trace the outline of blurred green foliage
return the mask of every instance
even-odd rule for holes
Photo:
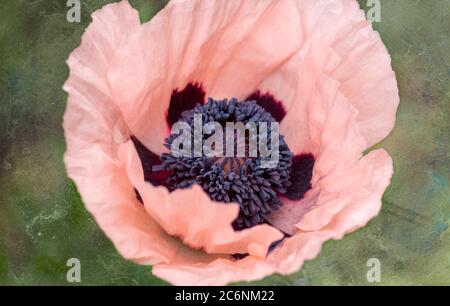
[[[151,275],[149,267],[136,265],[123,259],[86,211],[73,183],[67,178],[62,160],[65,144],[61,126],[67,96],[61,88],[69,73],[65,61],[72,50],[79,45],[82,33],[90,21],[91,13],[110,1],[82,0],[82,23],[70,23],[66,21],[66,0],[2,0],[0,7],[0,280],[0,284],[66,284],[66,260],[74,256],[82,261],[82,284],[97,284],[156,285],[165,283]],[[301,285],[366,285],[367,260],[372,257],[380,258],[382,265],[382,284],[450,284],[450,236],[448,230],[450,218],[449,159],[450,145],[450,35],[450,0],[382,0],[382,22],[374,24],[391,54],[399,85],[401,100],[396,127],[389,137],[376,147],[387,148],[394,160],[395,174],[391,185],[385,193],[382,213],[366,227],[338,241],[327,242],[318,258],[305,264],[302,270],[291,276],[274,275],[254,284]],[[142,21],[148,21],[166,2],[161,0],[135,0],[130,3],[139,10]],[[366,8],[366,0],[359,0],[362,8]]]

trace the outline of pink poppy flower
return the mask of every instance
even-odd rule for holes
[[[93,20],[83,35],[81,44],[69,57],[70,76],[63,88],[68,92],[68,104],[63,123],[67,145],[65,162],[69,176],[75,182],[87,208],[123,257],[145,265],[153,265],[153,274],[177,285],[220,285],[232,282],[256,280],[273,273],[290,274],[299,270],[304,261],[315,258],[325,240],[338,239],[363,226],[380,212],[383,192],[389,184],[393,171],[391,158],[383,149],[362,153],[386,137],[393,127],[399,98],[396,81],[388,52],[355,0],[173,0],[148,23],[141,24],[137,13],[126,1],[108,5],[93,14]],[[208,163],[173,159],[165,146],[170,143],[171,125],[181,119],[191,120],[194,112],[216,117],[279,121],[283,156],[277,168],[264,172],[255,164],[243,164],[238,160]]]

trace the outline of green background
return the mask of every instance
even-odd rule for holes
[[[66,95],[61,88],[69,73],[65,61],[72,50],[79,45],[82,33],[90,21],[90,14],[109,1],[82,0],[82,23],[70,23],[66,21],[66,0],[2,0],[0,6],[0,273],[0,284],[66,284],[66,260],[74,256],[82,261],[82,284],[166,284],[150,274],[150,267],[136,265],[123,259],[86,211],[74,185],[66,176],[62,159],[65,149],[65,144],[61,124],[66,102]],[[307,262],[299,273],[289,276],[275,275],[253,284],[304,285],[366,285],[367,259],[374,257],[381,260],[382,285],[405,284],[450,284],[450,191],[449,187],[450,145],[450,0],[382,0],[382,21],[374,24],[392,56],[393,67],[397,74],[401,99],[395,130],[378,147],[386,148],[394,159],[395,174],[391,185],[384,195],[382,213],[366,227],[338,241],[329,241],[315,260]],[[139,10],[143,22],[149,20],[153,14],[164,6],[165,1],[135,0],[130,3]],[[360,0],[361,7],[366,8],[366,0]]]

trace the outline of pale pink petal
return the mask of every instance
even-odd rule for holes
[[[283,90],[285,98],[284,104],[289,112],[282,124],[281,129],[295,154],[312,152],[316,158],[312,182],[314,187],[299,201],[284,201],[283,207],[268,220],[277,227],[294,236],[284,241],[268,258],[269,262],[276,264],[278,273],[288,274],[297,271],[305,260],[314,258],[320,250],[322,243],[329,239],[341,239],[344,234],[364,226],[369,220],[377,215],[381,207],[381,197],[392,176],[392,161],[384,151],[375,151],[361,158],[363,151],[386,136],[393,127],[398,100],[397,84],[390,63],[390,58],[379,37],[365,20],[355,1],[301,1],[303,9],[309,12],[309,17],[304,16],[304,44],[298,54],[266,80],[260,87],[278,97]],[[298,68],[297,84],[282,87],[282,79],[289,79]],[[365,95],[372,95],[369,100]]]
[[[138,13],[130,6],[128,2],[124,1],[122,2],[108,5],[97,11],[92,14],[92,22],[85,31],[82,37],[81,45],[72,52],[67,62],[70,68],[71,77],[76,77],[95,87],[99,92],[110,98],[112,97],[110,87],[107,78],[107,71],[115,54],[117,49],[126,41],[129,36],[140,28],[140,23]]]
[[[298,270],[302,265],[305,260],[312,259],[319,253],[321,246],[326,240],[333,239],[342,239],[344,235],[364,226],[380,212],[382,195],[389,184],[393,173],[392,161],[388,154],[383,150],[376,150],[363,157],[360,162],[362,168],[370,167],[371,171],[366,172],[366,175],[359,188],[351,193],[342,195],[342,200],[346,201],[347,205],[333,217],[332,221],[320,230],[308,232],[299,231],[292,237],[287,239],[273,252],[268,256],[268,262],[274,264],[278,273],[289,274]]]
[[[192,258],[204,261],[203,254],[193,254],[176,239],[167,235],[136,200],[133,187],[127,178],[125,171],[118,158],[117,152],[119,144],[129,138],[128,131],[119,110],[112,101],[106,78],[106,69],[115,49],[139,23],[138,14],[125,2],[106,6],[93,15],[93,22],[87,29],[80,47],[73,52],[68,61],[70,76],[64,86],[69,95],[67,108],[64,117],[64,129],[67,146],[65,162],[69,177],[73,179],[87,208],[92,214],[101,228],[124,257],[143,264],[155,264],[161,262],[186,262]]]
[[[280,132],[284,137],[291,151],[295,155],[303,153],[311,153],[311,141],[308,121],[307,106],[312,97],[316,91],[317,75],[299,55],[296,55],[275,73],[270,76],[259,88],[265,92],[269,92],[282,102],[284,107],[287,112],[285,117],[280,124]]]
[[[302,45],[297,54],[264,80],[258,87],[261,91],[272,93],[278,100],[282,101],[288,112],[287,116],[282,124],[282,131],[287,134],[288,144],[292,144],[300,151],[308,146],[307,139],[308,131],[303,117],[305,104],[308,94],[311,90],[308,86],[310,77],[303,75],[305,67],[327,75],[340,83],[340,91],[356,109],[358,113],[356,121],[368,148],[385,138],[393,127],[399,100],[396,78],[391,66],[391,59],[379,35],[365,19],[364,11],[360,9],[357,2],[353,0],[328,0],[322,1],[306,0],[297,2],[298,10],[302,24]],[[293,134],[293,129],[288,129],[294,125],[298,128],[294,130],[306,132]]]
[[[164,133],[155,134],[151,131],[161,130],[169,133],[165,116],[168,109],[171,94],[174,89],[182,89],[190,82],[201,82],[207,95],[216,98],[230,97],[244,98],[255,90],[257,85],[298,50],[302,39],[300,20],[293,0],[278,1],[256,0],[236,0],[232,1],[212,0],[172,1],[148,23],[143,25],[143,30],[135,32],[130,38],[129,43],[119,48],[108,73],[108,78],[114,93],[115,101],[119,106],[132,132],[154,153],[164,152]]]
[[[295,224],[310,216],[311,224],[304,230],[317,230],[326,225],[337,212],[345,206],[345,202],[332,202],[335,198],[339,198],[341,194],[355,189],[355,185],[359,183],[361,178],[364,174],[364,169],[360,169],[358,162],[366,145],[364,140],[360,134],[356,121],[357,111],[339,91],[339,83],[324,75],[318,74],[309,94],[309,100],[305,105],[308,133],[309,131],[308,144],[309,152],[313,154],[316,160],[313,169],[312,188],[301,201],[290,201],[282,200],[285,205],[268,217],[270,223],[290,234],[296,231]]]
[[[298,200],[290,200],[286,198],[282,198],[281,200],[283,204],[282,208],[275,211],[270,214],[265,218],[267,222],[284,233],[291,235],[295,234],[298,230],[296,225],[306,213],[313,209],[316,205],[318,196],[318,190],[309,190],[302,199]]]
[[[274,266],[262,260],[249,256],[245,258],[237,261],[233,261],[228,259],[218,259],[209,263],[190,265],[181,264],[175,265],[159,264],[153,267],[153,273],[157,276],[162,278],[170,282],[175,285],[204,286],[215,286],[224,285],[233,282],[258,280],[273,273],[274,271]]]
[[[334,178],[328,182],[328,188],[322,188],[319,192],[325,196],[319,197],[316,203],[316,208],[305,214],[297,224],[296,226],[303,231],[310,231],[319,230],[325,227],[334,220],[339,213],[350,208],[355,199],[360,196],[367,201],[367,182],[373,180],[378,183],[377,187],[383,186],[386,188],[392,174],[392,163],[389,156],[383,151],[378,150],[370,153],[361,159],[353,169],[347,173],[343,173],[338,177]],[[384,190],[370,190],[375,197],[382,195]],[[384,177],[376,177],[380,172]]]
[[[371,173],[371,168],[359,160],[366,145],[360,133],[359,126],[355,122],[358,114],[339,91],[339,83],[329,78],[323,77],[318,83],[320,87],[319,94],[314,97],[308,107],[309,125],[310,135],[316,157],[312,180],[313,190],[317,191],[318,195],[315,207],[302,216],[297,225],[303,231],[319,230],[331,221],[336,214],[349,204],[348,199],[342,195],[358,193],[359,187],[366,176]]]
[[[324,242],[330,239],[329,235],[324,232],[319,231],[310,233],[298,232],[293,236],[284,240],[282,244],[275,249],[267,258],[267,262],[273,265],[277,273],[284,274],[291,274],[297,272],[302,266],[305,260],[310,260],[315,258],[319,253]]]
[[[311,133],[316,132],[310,130],[312,118],[311,119],[310,111],[315,109],[315,100],[324,100],[320,96],[322,93],[329,96],[336,95],[339,91],[340,83],[329,76],[313,64],[319,53],[326,57],[323,61],[323,67],[334,67],[338,60],[332,52],[324,54],[317,50],[308,49],[306,54],[299,53],[289,61],[280,69],[272,75],[261,85],[265,91],[273,93],[283,104],[287,112],[286,116],[281,123],[280,130],[291,150],[294,154],[311,153],[317,149],[317,143],[312,142],[314,137]],[[277,84],[285,84],[282,91],[284,94],[279,93],[280,85]],[[318,104],[321,109],[327,106]],[[332,100],[333,102],[334,97],[325,97]],[[332,87],[329,93],[327,87]],[[316,117],[320,115],[317,110]],[[284,80],[292,80],[288,82]]]
[[[321,18],[311,18],[311,25],[305,25],[305,37],[310,37],[316,43],[312,44],[314,52],[319,54],[315,56],[314,65],[341,83],[340,90],[358,111],[357,121],[360,131],[369,147],[385,138],[392,129],[394,124],[399,98],[397,84],[394,72],[392,70],[390,56],[379,36],[378,32],[374,31],[371,24],[366,20],[364,11],[360,9],[358,3],[353,0],[346,0],[332,1],[320,1],[324,5],[328,4],[327,15],[320,10]],[[328,56],[320,56],[321,52],[333,52],[333,58],[340,59],[337,65],[327,66]]]
[[[149,183],[144,181],[144,176],[141,164],[133,143],[129,141],[121,146],[120,151],[121,159],[126,165],[128,176],[142,198],[145,206],[152,217],[170,234],[181,238],[186,244],[196,248],[200,248],[209,253],[223,254],[248,253],[259,258],[264,258],[271,243],[282,238],[283,234],[271,226],[264,224],[240,231],[234,231],[231,225],[239,213],[239,205],[234,203],[228,204],[213,202],[200,186],[195,185],[191,188],[175,190],[171,193],[164,187],[155,187]]]
[[[393,169],[392,160],[388,153],[382,149],[378,149],[369,153],[360,160],[360,164],[361,168],[371,168],[367,171],[362,186],[347,196],[351,197],[350,203],[343,208],[323,230],[331,233],[331,239],[341,239],[344,235],[364,226],[380,212],[382,203],[381,200],[386,189],[389,185],[393,174]]]
[[[341,91],[357,109],[359,113],[357,121],[361,131],[369,147],[377,143],[387,136],[394,126],[397,108],[399,103],[399,96],[396,78],[391,66],[391,58],[378,33],[372,29],[371,23],[364,20],[364,11],[360,10],[356,1],[345,1],[348,8],[348,16],[355,16],[356,21],[344,28],[348,31],[341,30],[334,40],[331,47],[337,55],[341,58],[341,62],[331,74],[331,76],[341,82]]]

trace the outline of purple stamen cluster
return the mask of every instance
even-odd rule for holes
[[[195,184],[199,184],[212,200],[226,203],[235,202],[240,203],[240,213],[232,226],[237,230],[245,229],[264,222],[264,218],[271,212],[278,209],[282,205],[278,197],[287,193],[291,184],[290,176],[293,156],[282,135],[279,135],[279,161],[275,167],[268,168],[262,167],[262,162],[270,158],[264,157],[249,157],[247,146],[245,157],[176,157],[170,153],[163,153],[160,158],[163,163],[159,166],[160,170],[172,171],[165,185],[172,190],[179,188],[187,188]],[[204,105],[197,104],[193,109],[183,112],[179,121],[185,122],[194,127],[194,115],[198,114],[202,115],[202,125],[212,122],[218,122],[225,127],[225,122],[241,122],[245,124],[252,121],[256,124],[263,122],[269,123],[276,122],[272,115],[254,101],[240,102],[236,99],[214,100],[210,98]],[[170,150],[172,143],[180,134],[175,132],[167,138],[165,145]],[[205,134],[201,139],[192,139],[192,143],[200,141],[202,145],[210,135]],[[270,129],[267,138],[270,148]]]

